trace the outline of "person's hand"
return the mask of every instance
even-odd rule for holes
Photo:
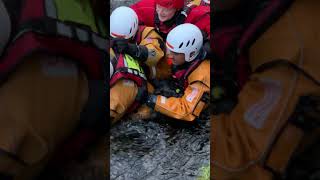
[[[114,39],[112,44],[114,49],[117,53],[119,53],[123,54],[127,52],[129,48],[129,45],[128,40],[124,39]]]
[[[178,15],[176,19],[176,24],[179,25],[184,23],[185,21],[185,20],[189,14],[191,10],[191,8],[187,6],[185,6],[183,10]]]
[[[126,52],[130,55],[135,57],[138,58],[139,58],[139,52],[140,54],[139,50],[140,52],[139,47],[139,46],[135,44],[131,43],[129,43],[128,46],[128,48]]]
[[[147,96],[146,101],[146,105],[152,109],[156,108],[155,107],[155,106],[157,99],[157,95],[151,94]]]
[[[179,88],[178,87],[176,83],[172,80],[163,80],[156,83],[155,88],[154,94],[159,95],[161,95],[168,98],[170,97],[174,97],[179,98],[183,96],[184,92]]]
[[[133,43],[129,43],[128,40],[122,39],[117,39],[113,40],[113,48],[119,53],[123,54],[127,54],[133,57],[139,61],[141,62],[145,62],[147,60],[148,56],[148,50],[145,46],[139,45],[137,45]]]

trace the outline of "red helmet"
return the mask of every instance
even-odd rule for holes
[[[155,0],[156,4],[158,4],[164,7],[169,8],[182,9],[184,5],[184,0],[156,0],[156,2]]]

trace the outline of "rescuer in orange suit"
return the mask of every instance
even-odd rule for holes
[[[110,33],[113,42],[110,51],[110,78],[110,116],[113,123],[120,119],[125,114],[137,108],[141,104],[140,99],[146,92],[148,84],[146,80],[159,79],[169,77],[170,73],[168,69],[169,65],[163,60],[164,54],[163,50],[164,46],[162,39],[156,31],[152,27],[140,26],[138,24],[138,18],[135,12],[130,7],[119,7],[112,12],[110,19]],[[152,89],[150,84],[148,90]]]
[[[171,57],[172,65],[172,81],[175,85],[170,87],[178,94],[166,97],[164,94],[149,94],[146,100],[146,104],[155,111],[176,119],[187,121],[194,121],[206,107],[209,101],[210,81],[210,64],[209,60],[205,59],[205,51],[203,51],[202,33],[198,27],[192,24],[187,23],[175,27],[168,35],[166,43],[166,46],[169,50],[169,57]]]

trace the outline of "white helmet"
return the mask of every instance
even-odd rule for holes
[[[205,3],[210,4],[210,0],[203,0]]]
[[[111,62],[110,60],[110,80],[114,72],[114,68],[112,63]]]
[[[189,23],[185,23],[178,26],[171,30],[168,34],[166,41],[166,45],[169,50],[173,52],[186,54],[185,55],[185,61],[189,62],[195,59],[199,53],[202,47],[203,43],[203,38],[202,34],[200,30],[197,26],[194,25]]]
[[[134,36],[135,36],[136,33],[138,29],[138,17],[134,10],[128,7],[122,6],[117,8],[112,12],[112,13],[110,17],[110,36],[116,38],[121,38],[128,39]]]

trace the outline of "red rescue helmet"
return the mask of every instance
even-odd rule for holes
[[[184,0],[156,0],[155,2],[161,6],[166,7],[164,8],[169,8],[182,9],[184,6]]]

